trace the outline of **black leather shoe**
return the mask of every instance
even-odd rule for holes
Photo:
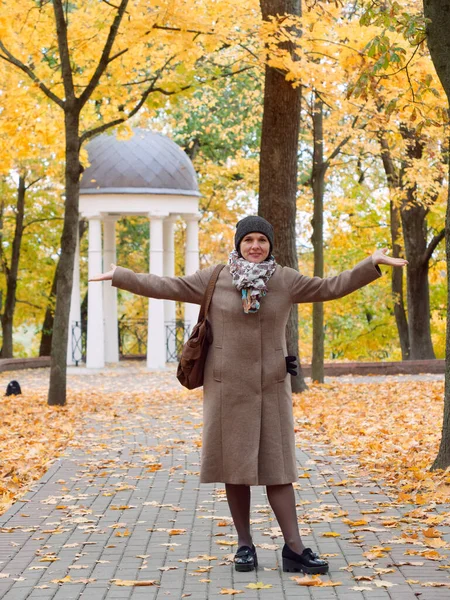
[[[252,547],[247,546],[243,546],[239,547],[234,557],[235,571],[251,571],[258,567],[258,563],[255,546],[252,543]]]
[[[324,574],[328,572],[329,567],[327,562],[321,558],[309,548],[305,548],[301,554],[298,554],[291,550],[287,544],[285,544],[282,551],[283,567],[283,572],[303,572],[307,574]]]

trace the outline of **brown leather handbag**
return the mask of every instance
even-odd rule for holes
[[[216,282],[221,271],[225,265],[217,265],[211,276],[201,304],[198,320],[188,340],[183,346],[180,359],[177,370],[177,377],[181,384],[188,389],[194,389],[203,385],[204,373],[204,368],[209,347],[212,341],[212,334],[211,327],[207,319],[208,312],[211,300],[213,295]]]

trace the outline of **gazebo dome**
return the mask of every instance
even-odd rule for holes
[[[182,196],[200,196],[195,171],[189,157],[174,141],[159,133],[136,128],[132,137],[126,140],[118,140],[114,135],[102,134],[91,140],[87,145],[90,166],[84,171],[80,184],[80,194],[162,194]]]

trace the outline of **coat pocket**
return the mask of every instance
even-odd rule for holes
[[[212,349],[214,354],[213,357],[213,379],[220,382],[222,379],[222,348],[215,347]]]
[[[277,373],[277,382],[283,382],[287,375],[287,370],[284,349],[276,349]]]

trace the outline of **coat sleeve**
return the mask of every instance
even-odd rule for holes
[[[380,277],[382,274],[380,268],[374,264],[371,257],[367,258],[359,262],[354,268],[344,271],[338,275],[325,278],[304,276],[293,269],[288,269],[291,281],[290,288],[291,299],[293,303],[321,302],[340,298],[364,286]]]
[[[112,286],[129,291],[135,294],[152,298],[173,300],[197,304],[201,304],[208,283],[215,266],[196,271],[194,274],[181,277],[162,277],[151,274],[142,274],[136,273],[129,269],[121,267],[116,267],[113,275]]]

